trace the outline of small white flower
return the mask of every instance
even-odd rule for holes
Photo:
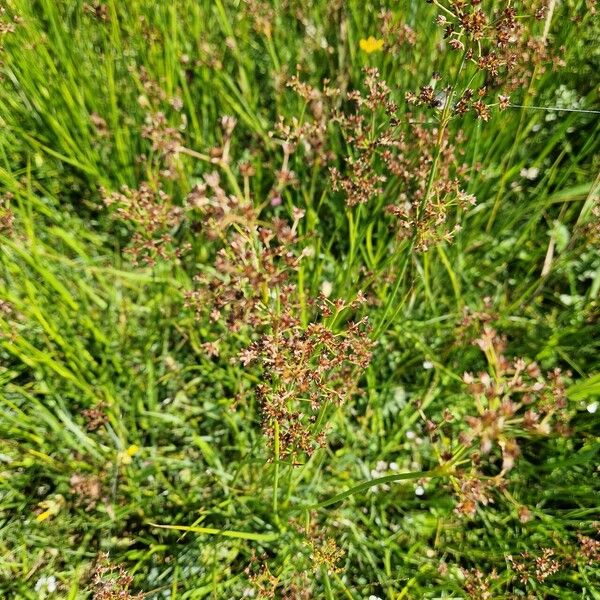
[[[333,286],[331,282],[327,280],[326,280],[322,282],[321,287],[321,293],[322,293],[324,297],[328,298],[331,294],[333,290]]]
[[[302,256],[305,257],[314,257],[316,253],[314,246],[306,246],[302,251]]]
[[[138,98],[138,103],[142,108],[146,108],[150,107],[150,102],[146,95],[140,95]]]
[[[398,471],[399,469],[398,464],[395,462],[391,462],[389,466],[389,469],[393,471]]]
[[[401,386],[397,386],[394,390],[393,395],[394,393],[394,400],[398,405],[398,406],[402,407],[406,405],[406,393],[405,389]]]
[[[410,430],[406,432],[406,436],[408,440],[412,440],[415,439],[416,435],[414,431]]]
[[[590,414],[594,414],[597,410],[599,405],[600,404],[596,401],[593,402],[587,405],[586,409]]]
[[[37,592],[41,594],[45,597],[46,593],[53,594],[57,589],[58,585],[55,576],[41,576],[35,584],[34,589]]]
[[[383,600],[379,597],[374,595],[370,595],[368,599],[369,600]]]
[[[429,370],[433,368],[434,366],[432,362],[428,360],[427,360],[423,362],[423,365],[422,365],[424,369]]]
[[[425,489],[423,488],[424,487],[420,485],[415,488],[415,495],[419,496],[423,496],[425,492]]]
[[[539,168],[535,167],[528,167],[530,168],[525,168],[521,169],[520,174],[520,176],[526,179],[530,180],[534,180],[538,177],[539,173]]]

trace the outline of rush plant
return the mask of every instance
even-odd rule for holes
[[[129,0],[5,0],[0,9],[0,596],[8,598],[287,598],[475,598],[596,598],[600,596],[599,452],[600,134],[600,9],[591,0],[411,0],[403,3],[309,0]]]

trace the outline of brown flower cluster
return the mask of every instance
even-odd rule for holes
[[[340,548],[339,548],[333,538],[327,538],[326,540],[322,540],[319,542],[315,540],[311,541],[311,547],[312,549],[311,558],[314,563],[314,567],[317,569],[323,565],[329,573],[341,573],[342,569],[338,564],[342,559],[346,553]]]
[[[106,23],[110,21],[110,13],[108,5],[97,1],[93,3],[84,3],[83,6],[84,13],[85,13],[93,17],[99,21]]]
[[[483,478],[477,473],[470,475],[459,473],[454,484],[455,490],[458,500],[455,510],[457,514],[471,517],[475,515],[479,506],[487,506],[494,502],[492,494],[494,489],[504,487],[504,481],[501,477],[489,478]]]
[[[579,549],[579,553],[586,563],[590,565],[600,562],[600,540],[596,539],[578,533]],[[600,528],[596,533],[600,534]]]
[[[475,568],[470,570],[462,569],[462,572],[464,579],[463,587],[469,598],[473,600],[492,600],[494,597],[491,590],[491,583],[499,577],[494,569],[489,575],[484,574],[480,569]]]
[[[380,78],[379,71],[375,68],[367,68],[365,72],[365,85],[367,89],[364,95],[358,90],[349,91],[347,98],[354,103],[356,110],[350,113],[336,111],[333,116],[334,122],[338,123],[345,140],[355,152],[345,159],[345,166],[343,175],[336,167],[331,169],[332,186],[335,191],[340,190],[344,192],[348,206],[363,204],[383,194],[383,183],[387,180],[387,176],[379,171],[373,162],[387,148],[394,145],[397,137],[394,126],[397,107],[390,97],[390,90],[385,82]],[[382,127],[383,133],[376,135],[373,131],[372,123],[375,113],[383,112],[384,127]]]
[[[311,155],[319,158],[319,164],[332,163],[332,157],[328,149],[328,123],[336,123],[350,151],[341,165],[330,167],[332,189],[343,193],[348,206],[355,206],[389,196],[395,200],[386,206],[387,213],[397,218],[397,237],[413,239],[416,250],[423,251],[439,241],[450,241],[456,228],[447,226],[449,212],[454,207],[469,209],[475,202],[475,198],[463,191],[462,186],[467,174],[467,168],[460,160],[460,145],[463,140],[460,132],[452,136],[444,125],[432,126],[425,116],[417,117],[409,113],[400,117],[396,103],[391,98],[391,91],[376,68],[366,68],[364,82],[365,91],[353,90],[346,94],[345,99],[350,102],[350,108],[341,109],[334,106],[332,100],[342,101],[341,91],[325,84],[323,93],[295,77],[290,80],[290,86],[307,101],[313,118],[278,125],[277,132],[293,149],[301,143],[310,149]],[[432,87],[424,87],[418,100],[440,108],[446,100],[443,93],[436,93]]]
[[[325,439],[316,422],[316,415],[321,407],[329,402],[338,404],[355,392],[357,378],[369,362],[371,346],[366,320],[348,324],[339,331],[331,325],[346,314],[356,312],[363,300],[330,302],[324,298],[315,306],[303,301],[303,293],[294,286],[294,274],[309,249],[301,250],[297,229],[304,212],[294,209],[292,224],[277,217],[268,222],[260,220],[256,209],[245,200],[225,192],[217,175],[213,173],[207,176],[188,198],[188,205],[200,213],[201,231],[217,250],[213,266],[195,277],[196,288],[186,292],[186,305],[194,310],[199,320],[207,317],[225,329],[250,338],[250,342],[242,347],[237,358],[244,366],[255,365],[261,370],[263,383],[255,388],[262,405],[264,431],[272,445],[277,446],[279,458],[294,458],[303,453],[310,454]],[[308,317],[312,310],[318,318],[311,323]],[[212,347],[218,340],[207,340]]]
[[[102,189],[104,205],[114,210],[113,217],[129,224],[134,228],[129,245],[124,251],[131,257],[134,264],[144,263],[149,266],[153,266],[158,259],[167,260],[178,257],[190,247],[186,245],[177,244],[173,237],[175,232],[184,220],[185,212],[182,208],[174,205],[170,196],[160,189],[155,189],[148,183],[143,183],[136,189],[131,189],[125,185],[120,192],[109,193]]]
[[[295,117],[286,123],[281,116],[270,136],[281,141],[285,153],[286,147],[290,153],[300,148],[308,161],[314,165],[327,165],[335,158],[328,146],[328,126],[333,108],[332,104],[340,97],[342,91],[329,85],[328,79],[323,81],[323,91],[301,80],[297,74],[287,79],[286,85],[306,102],[307,112],[301,120]],[[285,173],[285,164],[281,171]]]
[[[11,208],[10,203],[12,198],[10,194],[6,194],[2,197],[0,197],[0,234],[11,237],[14,232],[14,213]]]
[[[115,565],[110,562],[108,554],[102,554],[93,572],[92,585],[93,600],[143,600],[143,593],[133,594],[130,590],[133,581],[133,577],[128,573],[122,565]]]
[[[88,431],[95,431],[99,429],[103,426],[108,423],[108,416],[106,412],[107,406],[105,402],[98,402],[95,406],[82,410],[82,415],[86,422],[86,427]]]
[[[557,558],[554,550],[550,548],[544,548],[539,556],[532,556],[527,552],[521,554],[521,560],[516,559],[510,555],[506,557],[512,568],[522,583],[526,583],[534,579],[540,583],[559,571],[563,565],[561,561]]]
[[[242,362],[258,363],[267,383],[258,386],[257,391],[262,403],[264,431],[272,446],[278,436],[279,457],[295,460],[299,454],[311,455],[315,449],[325,444],[325,433],[318,419],[319,411],[329,404],[341,404],[357,392],[357,377],[369,364],[372,344],[369,339],[366,319],[348,324],[343,332],[336,333],[318,321],[305,326],[294,315],[294,310],[287,309],[278,315],[273,315],[269,332],[264,334],[241,353]],[[342,312],[348,306],[340,302],[335,310]]]
[[[408,124],[408,131],[399,142],[394,153],[388,152],[384,153],[384,159],[390,171],[402,184],[396,203],[387,206],[387,212],[395,216],[399,224],[398,237],[403,238],[414,238],[417,251],[424,251],[439,242],[450,242],[459,228],[458,224],[450,227],[447,222],[452,209],[457,207],[465,211],[475,206],[476,200],[474,196],[465,192],[462,187],[467,175],[466,167],[458,162],[458,150],[455,144],[460,145],[463,140],[460,132],[452,141],[448,130],[443,130],[441,137],[439,129],[426,126],[421,120],[411,120]],[[436,161],[435,179],[430,179],[434,160]]]
[[[211,149],[209,154],[212,162],[217,163],[228,164],[230,161],[230,147],[234,130],[238,121],[234,117],[227,115],[220,118],[220,125],[222,133],[222,141],[221,145]]]
[[[242,7],[247,18],[249,18],[255,31],[268,38],[272,38],[272,26],[276,19],[276,13],[271,5],[263,0],[244,0]]]
[[[130,74],[139,81],[145,92],[138,97],[138,103],[145,112],[145,120],[141,131],[142,137],[150,141],[151,156],[144,154],[138,157],[138,161],[143,162],[150,160],[152,165],[160,170],[160,176],[165,179],[175,179],[178,171],[178,158],[183,142],[183,136],[182,132],[187,126],[187,115],[182,112],[183,106],[183,101],[179,95],[169,97],[159,82],[153,79],[145,68],[133,65],[129,67]],[[172,124],[174,114],[179,123]]]
[[[176,128],[170,125],[164,113],[162,112],[155,112],[153,113],[148,113],[145,120],[145,124],[142,129],[142,136],[151,141],[151,148],[158,156],[165,160],[171,159],[178,154],[182,141],[182,136],[180,131]]]
[[[108,125],[105,119],[95,112],[90,114],[90,121],[97,135],[101,138],[108,137],[110,133]]]
[[[588,565],[593,565],[600,561],[600,541],[581,534],[577,534],[578,545],[573,546],[569,545],[561,550],[550,548],[542,548],[538,554],[534,555],[528,552],[522,553],[518,559],[510,555],[505,557],[521,584],[533,581],[541,583],[562,569],[574,567],[579,559]]]
[[[307,573],[295,573],[291,581],[284,582],[281,578],[274,575],[269,569],[266,555],[259,559],[256,555],[253,555],[249,564],[244,571],[250,583],[251,587],[247,588],[243,593],[245,597],[253,597],[265,599],[298,600],[308,600],[313,597],[310,580]]]
[[[474,342],[485,355],[490,370],[476,374],[465,373],[463,379],[475,401],[478,415],[465,418],[469,428],[461,433],[461,443],[471,445],[477,440],[480,452],[474,456],[476,460],[490,452],[495,445],[500,447],[503,459],[502,472],[511,470],[520,452],[517,438],[533,434],[546,435],[553,430],[561,434],[568,433],[567,425],[569,418],[566,410],[566,378],[558,368],[543,377],[537,364],[520,358],[509,361],[505,356],[506,338],[500,335],[489,325],[484,325],[482,335]]]
[[[102,480],[98,476],[79,474],[77,473],[72,475],[69,481],[71,493],[74,497],[75,506],[82,507],[87,511],[93,510],[104,495],[104,488]]]
[[[259,561],[256,556],[253,556],[250,564],[246,567],[245,572],[252,586],[249,590],[259,598],[274,599],[279,586],[279,579],[270,572],[266,561]]]
[[[231,331],[237,332],[243,327],[257,328],[269,321],[271,308],[277,300],[271,293],[287,282],[290,271],[297,267],[301,258],[291,250],[297,239],[297,227],[303,213],[296,211],[296,219],[292,225],[276,217],[269,223],[262,223],[256,210],[250,203],[235,195],[229,194],[223,189],[218,173],[214,172],[204,176],[204,182],[193,189],[187,201],[193,215],[199,214],[201,233],[218,248],[212,269],[195,276],[197,288],[186,293],[186,304],[195,311],[199,319],[209,316],[213,321],[223,323]]]
[[[398,238],[414,240],[414,248],[421,252],[441,241],[450,241],[457,227],[448,228],[447,221],[452,207],[471,208],[476,199],[462,190],[462,182],[466,179],[467,169],[458,159],[459,153],[455,144],[460,145],[462,138],[460,132],[453,140],[445,125],[432,126],[424,117],[416,117],[409,113],[400,118],[396,104],[391,99],[391,91],[375,68],[365,70],[365,93],[356,90],[349,93],[347,98],[354,103],[355,110],[351,112],[335,111],[333,121],[339,124],[343,137],[352,151],[346,158],[343,169],[334,168],[330,169],[333,189],[342,191],[350,207],[383,197],[395,199],[386,206],[386,212],[396,218]],[[440,106],[446,101],[435,94],[433,88],[422,89],[421,97],[432,105]]]
[[[0,339],[7,339],[12,340],[16,339],[17,333],[17,321],[21,320],[22,316],[18,314],[13,305],[8,301],[0,299]]]
[[[381,24],[381,33],[385,43],[386,51],[394,54],[398,54],[404,51],[408,48],[415,46],[417,42],[417,33],[409,26],[396,20],[392,11],[388,10],[382,10],[379,16]]]
[[[151,76],[147,69],[143,66],[130,65],[128,69],[131,75],[139,80],[144,90],[144,95],[138,98],[138,103],[143,107],[152,107],[156,108],[167,99],[167,95],[160,83],[151,77]]]
[[[10,14],[5,6],[0,6],[0,53],[4,49],[2,45],[2,38],[7,34],[14,33],[16,29],[16,26],[23,23],[23,19],[19,15],[15,14]]]
[[[437,22],[444,31],[444,41],[452,50],[462,52],[467,65],[472,65],[483,74],[483,85],[476,90],[466,88],[453,110],[460,115],[472,110],[480,119],[488,121],[491,106],[498,106],[502,109],[508,106],[510,93],[518,89],[527,87],[533,77],[541,75],[549,63],[556,67],[564,65],[559,53],[553,55],[548,44],[548,32],[546,19],[553,16],[547,14],[545,2],[503,2],[492,10],[485,9],[481,2],[467,2],[463,0],[441,0],[435,3],[439,10]],[[497,100],[485,100],[491,90],[498,96]],[[537,28],[533,25],[536,20],[545,22]]]

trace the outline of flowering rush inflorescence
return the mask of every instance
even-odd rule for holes
[[[567,411],[566,386],[570,373],[563,374],[560,369],[555,369],[544,377],[536,362],[529,362],[521,358],[510,360],[505,357],[506,338],[500,335],[489,325],[485,325],[481,336],[474,341],[485,354],[490,370],[476,374],[464,373],[463,380],[473,397],[477,411],[477,416],[468,416],[465,421],[470,428],[461,434],[461,442],[469,446],[477,440],[480,455],[488,454],[496,443],[500,447],[502,454],[502,471],[505,472],[513,468],[516,459],[520,453],[517,438],[533,435],[547,435],[553,430],[562,435],[568,434],[569,415]]]
[[[376,68],[369,67],[364,70],[364,91],[356,89],[345,94],[325,82],[322,93],[294,76],[289,85],[307,101],[310,110],[303,122],[279,123],[277,130],[279,136],[305,149],[309,156],[318,158],[319,164],[329,166],[332,189],[342,193],[348,207],[370,204],[383,205],[387,214],[393,217],[391,225],[398,239],[412,239],[414,250],[423,251],[441,241],[450,241],[458,227],[448,224],[450,213],[455,206],[465,210],[475,204],[475,197],[463,191],[463,183],[467,177],[467,167],[462,163],[460,145],[463,140],[461,133],[451,134],[445,126],[433,126],[428,115],[407,111],[392,99],[392,92]],[[343,138],[347,152],[336,161],[330,148],[335,135],[332,129],[335,125]]]
[[[277,217],[270,220],[262,220],[257,209],[249,202],[224,190],[217,173],[210,173],[188,198],[188,206],[199,213],[202,233],[215,247],[214,263],[195,277],[195,288],[186,292],[186,303],[201,321],[207,319],[215,324],[215,337],[204,342],[213,354],[219,351],[219,336],[234,334],[239,341],[236,360],[244,368],[257,367],[261,373],[261,382],[255,389],[262,411],[263,428],[268,440],[277,445],[278,457],[295,460],[302,454],[309,455],[324,442],[323,424],[318,417],[328,405],[339,404],[357,392],[358,379],[369,362],[372,345],[366,318],[340,326],[346,315],[358,312],[365,299],[361,294],[351,301],[331,301],[322,296],[316,301],[306,301],[295,283],[295,274],[311,251],[309,246],[303,246],[297,230],[305,212],[295,207],[291,223]]]
[[[148,183],[144,182],[136,189],[131,189],[125,186],[118,192],[109,193],[102,189],[104,203],[109,208],[114,207],[115,211],[113,216],[133,226],[133,230],[130,242],[125,251],[131,258],[134,264],[141,262],[151,266],[155,264],[158,259],[167,260],[174,257],[178,257],[189,249],[189,244],[179,244],[174,238],[174,234],[183,221],[184,217],[184,210],[173,203],[170,196],[160,189],[155,189]]]

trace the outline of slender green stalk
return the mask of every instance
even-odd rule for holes
[[[430,198],[437,171],[437,169],[442,150],[444,135],[450,119],[452,104],[460,76],[463,70],[467,54],[466,49],[462,56],[460,64],[453,81],[450,91],[447,96],[439,122],[438,133],[435,146],[433,159],[429,173],[425,192],[416,212],[415,220],[418,223]],[[378,326],[375,330],[375,337],[379,336],[389,325],[390,321],[386,320],[395,301],[411,258],[412,252],[415,246],[417,239],[418,231],[415,227],[401,267],[399,276],[397,276],[394,287],[386,302],[383,314],[381,318]],[[392,320],[393,321],[400,307],[398,307],[394,313]]]
[[[334,597],[329,576],[326,565],[321,565],[321,574],[324,586],[325,596],[328,600],[334,600]]]
[[[273,481],[272,504],[273,513],[275,522],[279,525],[279,508],[278,504],[279,488],[280,451],[280,429],[279,422],[275,419],[273,422],[273,432],[274,438],[273,442],[274,456],[274,477]]]

